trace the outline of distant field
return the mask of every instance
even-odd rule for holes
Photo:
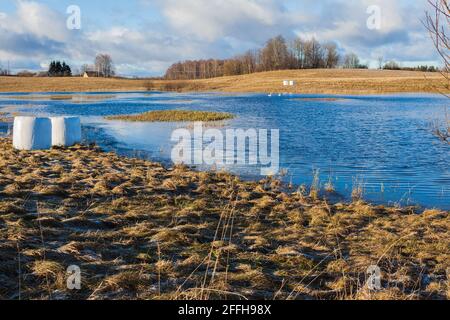
[[[0,92],[77,92],[100,91],[123,91],[144,90],[145,81],[141,80],[113,79],[99,78],[84,78],[78,77],[64,78],[16,77],[0,77]]]
[[[0,92],[77,92],[100,91],[137,91],[149,89],[171,91],[208,91],[231,92],[275,92],[342,94],[380,94],[385,93],[450,91],[448,84],[443,79],[439,73],[431,73],[400,71],[358,70],[319,70],[294,70],[257,73],[249,75],[224,77],[203,80],[183,81],[157,81],[126,79],[80,78],[34,78],[0,77]],[[296,80],[297,84],[294,88],[287,88],[282,85],[282,80]]]

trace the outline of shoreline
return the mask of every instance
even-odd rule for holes
[[[311,70],[292,70],[256,73],[247,75],[195,80],[159,80],[137,79],[101,78],[83,78],[79,77],[63,78],[0,77],[0,92],[7,93],[32,93],[43,92],[50,93],[77,92],[102,92],[106,93],[139,91],[188,92],[251,93],[263,94],[284,92],[298,94],[362,95],[392,94],[407,93],[433,93],[437,94],[441,91],[449,92],[447,85],[439,73],[430,73],[407,71],[319,69]],[[292,88],[283,86],[282,82],[286,79],[296,80],[297,86]]]
[[[76,146],[68,149],[28,152],[12,150],[10,138],[0,138],[0,224],[0,267],[3,271],[5,285],[0,297],[13,300],[18,294],[17,273],[21,278],[21,298],[41,299],[220,299],[244,297],[256,299],[450,299],[445,272],[449,265],[450,227],[449,212],[429,209],[418,215],[412,209],[369,205],[363,202],[329,204],[325,201],[297,191],[285,192],[278,180],[268,179],[258,182],[247,182],[227,173],[197,172],[184,167],[165,168],[160,164],[144,160],[121,157],[112,152],[103,152],[98,147]],[[79,292],[65,289],[65,270],[70,265],[78,265],[83,273],[83,287]],[[371,291],[364,285],[367,268],[376,263],[383,272],[383,290]],[[18,274],[18,256],[23,264]],[[423,274],[430,280],[424,283]]]
[[[122,144],[106,133],[102,131],[103,139],[108,139],[107,145],[103,145],[96,143],[97,139],[90,135],[83,144],[92,144],[96,146],[104,152],[108,153],[112,153],[127,159],[137,159],[157,163],[165,169],[170,169],[173,165],[172,161],[168,158],[152,157],[151,152],[144,150],[137,150]],[[426,205],[419,203],[404,205],[380,201],[371,201],[363,196],[361,200],[374,207],[378,206],[395,207],[411,210],[419,214],[429,210],[438,210],[445,211],[450,210],[446,208],[438,207],[434,205]],[[327,188],[322,185],[318,192],[318,197],[330,203],[349,203],[353,200],[350,195],[347,196],[341,193],[334,191],[330,192],[325,190]],[[234,172],[226,172],[229,174],[236,177],[243,182],[256,183],[261,180],[261,175],[242,175]],[[283,191],[298,189],[302,187],[311,187],[310,185],[304,184],[295,184],[284,181],[281,176],[278,178],[284,187]],[[0,112],[0,125],[13,126],[13,118],[2,119]],[[206,170],[199,169],[195,166],[190,167],[186,166],[188,170],[199,173],[202,172],[218,172],[215,170]],[[87,126],[91,132],[95,132],[95,135],[99,134],[103,129],[92,126]],[[3,135],[3,139],[10,139],[11,136]],[[0,133],[0,140],[2,136]]]
[[[162,93],[187,94],[208,94],[231,95],[266,95],[271,93],[269,92],[252,92],[238,91],[234,92],[220,91],[162,91],[156,90],[152,91],[144,90],[135,90],[125,91],[121,90],[113,91],[107,91],[100,89],[101,90],[84,91],[74,92],[76,91],[57,92],[47,91],[37,92],[33,91],[13,92],[4,92],[0,91],[0,97],[6,97],[9,95],[31,95],[33,94],[45,96],[50,95],[55,96],[72,95],[70,94],[77,95],[102,94],[102,93],[114,95],[121,94],[137,93],[141,94]],[[375,96],[385,97],[401,95],[419,95],[442,96],[442,93],[430,91],[411,91],[405,92],[400,91],[398,92],[368,93],[364,92],[352,93],[328,93],[324,92],[312,93],[308,92],[306,93],[298,92],[300,93],[282,93],[283,97],[294,95],[303,96],[298,100],[319,100],[332,99],[337,100],[344,99],[347,97],[361,97],[365,96],[370,97],[377,97]],[[324,97],[314,97],[316,96],[326,96]],[[35,99],[30,99],[28,100],[32,101]],[[276,98],[278,96],[272,96]]]

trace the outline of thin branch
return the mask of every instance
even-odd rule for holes
[[[427,0],[434,12],[435,13],[426,12],[426,18],[423,24],[430,34],[430,36],[438,53],[442,58],[444,65],[441,71],[441,75],[447,80],[447,88],[445,88],[447,92],[441,92],[445,97],[450,98],[448,91],[450,87],[450,39],[448,35],[450,27],[450,5],[448,0]],[[441,140],[450,144],[450,122],[448,118],[447,108],[445,109],[446,119],[443,127],[436,123],[433,130],[435,135]]]

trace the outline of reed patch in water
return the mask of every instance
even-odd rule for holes
[[[235,118],[233,117],[235,116],[229,113],[217,112],[197,111],[175,110],[167,110],[163,111],[152,111],[134,115],[124,115],[110,116],[105,119],[112,120],[116,120],[138,122],[195,122],[197,121],[208,122],[226,120]]]

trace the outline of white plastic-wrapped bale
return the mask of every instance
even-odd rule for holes
[[[69,147],[81,142],[81,123],[79,117],[51,117],[52,127],[52,145],[54,146]]]
[[[13,136],[13,148],[20,150],[41,150],[50,149],[52,145],[52,125],[49,118],[29,117],[20,116],[14,119]]]

